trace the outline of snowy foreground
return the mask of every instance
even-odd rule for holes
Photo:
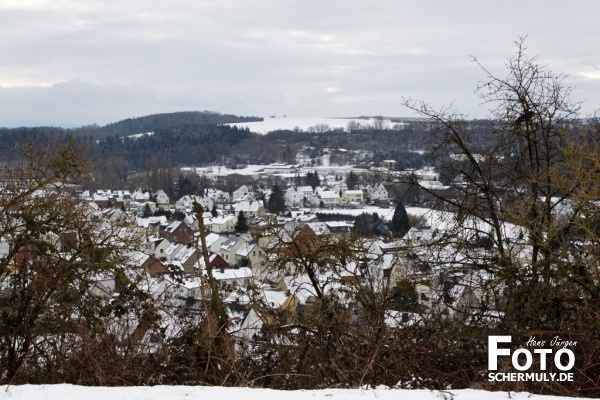
[[[526,393],[489,392],[478,390],[453,390],[447,391],[411,390],[402,390],[382,388],[374,389],[340,389],[285,391],[262,389],[190,386],[119,387],[87,387],[68,385],[25,385],[21,386],[1,386],[0,398],[14,400],[68,400],[72,399],[99,400],[164,400],[203,399],[220,400],[240,399],[247,400],[285,400],[331,399],[350,400],[358,399],[397,400],[436,400],[443,399],[466,400],[547,399],[560,400],[568,397],[543,396]]]

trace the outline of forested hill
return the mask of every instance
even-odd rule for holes
[[[256,117],[246,117],[207,111],[190,111],[186,112],[180,112],[156,114],[135,118],[131,118],[107,125],[102,127],[92,126],[85,127],[74,130],[74,131],[96,139],[103,139],[110,136],[124,136],[141,133],[156,131],[184,125],[215,125],[239,122],[245,122],[262,121],[264,118]]]
[[[207,111],[189,111],[148,115],[143,117],[131,118],[103,126],[94,125],[71,129],[64,129],[56,127],[36,127],[0,128],[0,148],[11,148],[20,143],[31,141],[37,144],[44,145],[49,141],[61,136],[69,135],[79,137],[82,141],[101,140],[111,137],[120,136],[128,136],[134,134],[159,131],[186,125],[215,125],[242,122],[262,121],[260,117],[246,117]]]
[[[239,128],[226,125],[208,125],[197,124],[193,125],[180,125],[173,127],[158,129],[151,135],[142,135],[136,138],[109,136],[104,140],[87,141],[88,154],[95,163],[99,163],[105,160],[119,158],[126,160],[130,168],[138,170],[146,168],[149,161],[153,158],[157,158],[171,165],[199,164],[214,162],[235,152],[239,143],[258,137],[246,128]]]

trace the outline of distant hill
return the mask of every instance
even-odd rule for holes
[[[182,125],[213,125],[234,123],[263,121],[263,118],[257,117],[245,117],[208,111],[189,111],[185,112],[180,112],[156,114],[136,118],[132,118],[109,124],[103,127],[95,126],[88,126],[72,130],[75,133],[83,134],[87,137],[89,135],[95,139],[103,139],[110,136],[126,136],[139,133],[152,132],[163,129],[166,129]]]

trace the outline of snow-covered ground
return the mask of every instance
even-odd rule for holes
[[[26,385],[22,386],[0,386],[0,397],[9,400],[69,400],[73,399],[100,400],[162,400],[166,399],[173,400],[205,399],[218,400],[240,399],[249,400],[304,400],[315,399],[364,400],[368,399],[387,400],[438,400],[443,399],[466,400],[504,400],[508,399],[523,400],[530,399],[549,400],[564,400],[569,398],[550,396],[534,395],[524,392],[491,392],[479,390],[453,390],[445,391],[413,390],[403,390],[382,388],[372,389],[339,389],[284,391],[265,389],[235,388],[192,386],[117,387],[87,387],[68,385]]]
[[[285,130],[283,129],[293,130],[297,128],[302,131],[306,131],[311,128],[327,125],[331,129],[340,128],[346,130],[350,122],[354,122],[364,127],[373,125],[374,119],[344,118],[320,117],[277,117],[275,118],[264,118],[264,121],[252,122],[231,123],[230,126],[247,127],[253,132],[264,134],[276,130]],[[384,125],[388,127],[394,126],[389,120],[384,119]]]
[[[337,214],[357,216],[364,213],[372,214],[373,213],[377,213],[382,220],[391,221],[395,210],[393,206],[386,208],[382,208],[374,206],[365,206],[364,208],[354,209],[346,209],[342,208],[332,209],[322,209],[318,208],[308,209],[303,209],[308,213]],[[436,212],[428,208],[414,207],[406,207],[407,214],[419,217],[425,216],[426,219],[431,218]]]

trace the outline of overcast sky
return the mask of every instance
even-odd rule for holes
[[[486,75],[471,59],[472,54],[492,72],[504,75],[503,63],[515,53],[514,40],[527,35],[528,55],[535,56],[552,71],[569,75],[565,82],[573,88],[572,100],[582,102],[584,116],[600,106],[600,2],[591,0],[551,1],[418,0],[413,1],[343,0],[208,0],[0,0],[0,126],[12,126],[105,124],[127,118],[162,112],[207,110],[244,115],[326,116],[331,117],[366,115],[405,116],[413,115],[401,105],[403,97],[422,98],[437,108],[453,103],[453,107],[473,117],[486,117],[488,107],[480,103],[473,89]]]

